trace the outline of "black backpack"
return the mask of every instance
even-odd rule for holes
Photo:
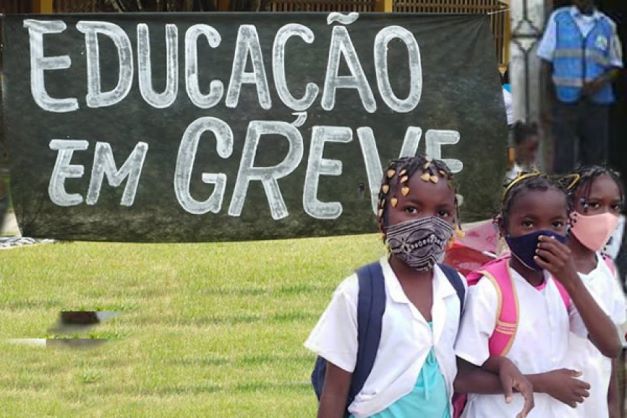
[[[358,336],[358,349],[355,369],[353,373],[347,401],[346,408],[350,405],[363,386],[373,367],[380,341],[383,315],[385,310],[385,286],[382,268],[380,262],[375,262],[362,267],[357,270],[359,288],[357,310]],[[456,270],[446,264],[438,264],[455,290],[460,300],[460,317],[465,299],[465,287]],[[324,382],[327,361],[318,355],[311,376],[311,381],[318,400],[320,399]],[[348,416],[347,408],[344,415]]]

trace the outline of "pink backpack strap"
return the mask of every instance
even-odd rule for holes
[[[511,257],[510,255],[506,255],[492,260],[484,264],[480,268],[480,270],[476,270],[469,273],[466,276],[468,286],[476,285],[479,280],[484,276],[483,271],[492,269],[491,268],[495,265],[503,262],[508,263]]]
[[[497,318],[495,328],[488,342],[490,355],[505,356],[509,351],[511,347],[518,327],[519,307],[517,296],[509,270],[508,262],[510,258],[502,258],[486,266],[480,273],[494,284],[496,290],[498,295]]]
[[[567,291],[563,285],[557,280],[553,278],[553,282],[554,282],[557,288],[567,310],[567,312],[570,308],[572,301]]]
[[[505,256],[492,261],[482,266],[482,270],[470,272],[467,276],[467,282],[469,286],[476,285],[480,279],[484,277],[492,281],[497,292],[497,322],[493,333],[488,342],[490,355],[506,355],[511,347],[517,329],[518,317],[518,303],[517,299],[509,271],[508,263],[510,256]],[[453,418],[459,418],[464,410],[467,400],[466,394],[455,393],[452,400],[453,404]]]
[[[611,257],[608,256],[604,254],[603,257],[604,260],[606,264],[614,276],[618,275],[617,274],[617,272],[616,267]]]
[[[554,279],[553,280],[568,311],[572,303],[572,301],[567,291],[561,283],[558,280]],[[603,259],[607,266],[615,277],[617,272],[616,267],[611,258],[603,253]]]

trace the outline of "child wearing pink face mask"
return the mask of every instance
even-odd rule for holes
[[[625,297],[614,265],[609,257],[603,255],[602,250],[617,226],[624,199],[624,191],[618,174],[606,168],[598,166],[580,168],[574,175],[574,180],[569,189],[572,209],[570,234],[568,245],[572,252],[576,268],[583,282],[598,304],[618,327],[625,322]],[[590,395],[576,410],[578,417],[588,417],[611,418],[620,416],[619,406],[618,387],[613,368],[612,360],[606,357],[587,339],[571,334],[569,340],[570,366],[583,372],[582,379],[591,384]]]

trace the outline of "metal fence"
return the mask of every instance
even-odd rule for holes
[[[492,33],[495,39],[495,49],[498,62],[502,65],[506,65],[509,60],[510,26],[510,16],[508,3],[497,0],[393,0],[391,11],[399,13],[424,13],[453,14],[489,14]],[[271,0],[264,3],[264,10],[276,12],[312,12],[347,11],[370,12],[382,9],[376,5],[382,0]]]
[[[429,13],[452,14],[489,14],[492,33],[495,39],[495,45],[498,62],[505,66],[509,60],[510,28],[510,19],[509,6],[505,2],[496,0],[397,0],[393,1],[393,11],[401,13]]]
[[[266,10],[277,12],[329,12],[333,11],[348,12],[354,11],[359,12],[374,12],[377,1],[373,0],[273,0],[266,3]]]
[[[346,12],[371,12],[384,10],[383,6],[384,0],[220,0],[47,0],[52,2],[52,10],[57,13],[123,12],[128,11],[193,11],[226,10],[257,10],[277,12],[329,12],[333,11]],[[506,65],[509,60],[510,28],[510,16],[508,3],[502,0],[392,0],[392,10],[386,10],[401,13],[475,14],[490,14],[491,29],[495,39],[495,49],[498,61],[502,65]],[[32,13],[32,2],[20,0],[1,0],[0,5],[0,13]],[[231,4],[225,8],[219,8],[219,3]]]

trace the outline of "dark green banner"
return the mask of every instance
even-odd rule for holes
[[[335,235],[376,231],[373,210],[383,168],[390,159],[422,152],[445,160],[457,175],[464,222],[491,216],[505,167],[506,125],[488,17],[391,14],[268,14],[178,14],[18,15],[4,17],[3,135],[9,147],[12,202],[24,236],[77,240],[157,242],[238,240]]]

